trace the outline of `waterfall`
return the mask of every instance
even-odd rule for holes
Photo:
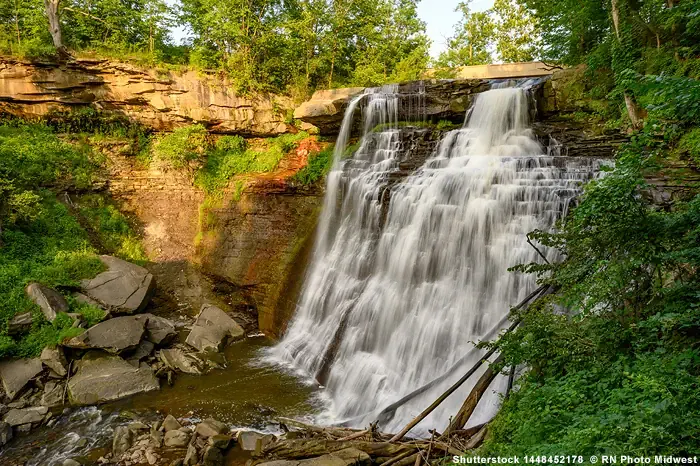
[[[280,343],[269,351],[268,356],[320,381],[330,401],[321,422],[348,422],[365,428],[382,408],[449,371],[459,361],[466,368],[482,355],[473,343],[494,336],[505,324],[508,310],[536,287],[532,278],[507,271],[513,265],[539,260],[537,252],[525,242],[528,231],[548,228],[567,211],[586,180],[594,176],[600,161],[546,154],[529,127],[530,99],[526,87],[507,87],[507,82],[477,95],[461,129],[448,132],[418,169],[407,171],[410,148],[397,121],[399,114],[421,119],[422,89],[405,96],[395,86],[375,89],[353,100],[348,107],[336,150],[336,162],[328,178],[327,193],[315,249],[295,315]],[[439,385],[401,407],[383,430],[397,431],[465,371],[457,369]],[[450,416],[456,413],[479,374],[449,398],[413,431],[418,435],[430,428],[444,429]],[[345,150],[358,108],[362,110],[362,139],[353,157],[348,157]],[[491,394],[483,398],[470,425],[487,420],[496,411],[498,396]],[[494,387],[503,387],[505,378],[499,376]]]

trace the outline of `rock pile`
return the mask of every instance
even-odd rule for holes
[[[105,319],[56,347],[44,349],[38,358],[0,361],[0,380],[4,393],[0,393],[0,447],[15,435],[52,422],[52,408],[59,408],[67,404],[81,406],[107,402],[160,388],[160,379],[165,379],[171,384],[176,373],[202,374],[213,368],[222,367],[226,362],[222,351],[227,344],[245,336],[242,327],[222,310],[209,304],[203,305],[196,319],[190,324],[174,321],[148,313],[141,313],[147,306],[155,288],[153,276],[144,268],[110,256],[102,256],[106,271],[83,283],[78,299],[105,310]],[[55,319],[59,313],[67,313],[69,309],[66,299],[57,291],[33,282],[26,289],[27,294],[41,309],[47,320]],[[172,434],[166,440],[170,443],[182,442],[184,435]],[[85,326],[80,315],[67,314],[74,317],[74,327]],[[33,321],[29,312],[29,327]]]

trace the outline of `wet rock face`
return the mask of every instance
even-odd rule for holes
[[[398,91],[407,97],[399,105],[398,120],[409,120],[414,117],[419,106],[427,119],[440,120],[462,121],[471,103],[474,94],[485,91],[490,87],[487,80],[430,80],[421,83],[417,82],[403,84],[398,86]],[[310,100],[304,103],[295,110],[294,117],[304,122],[317,126],[322,134],[336,134],[339,130],[348,103],[354,98],[364,92],[366,88],[341,88],[343,89],[323,90],[315,92]]]
[[[132,65],[104,60],[78,59],[65,64],[33,63],[4,58],[0,62],[0,111],[21,116],[42,116],[51,110],[90,106],[101,110],[119,112],[157,131],[168,131],[197,121],[218,133],[234,133],[252,136],[275,136],[287,132],[286,109],[292,108],[290,98],[276,96],[260,97],[243,97],[237,95],[228,81],[216,75],[202,76],[195,72],[161,74],[153,70],[145,70]]]

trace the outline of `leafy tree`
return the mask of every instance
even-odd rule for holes
[[[537,22],[524,5],[516,0],[495,0],[492,11],[495,17],[495,37],[498,59],[503,62],[519,62],[532,61],[538,54],[540,38],[540,32]]]
[[[455,28],[455,35],[449,39],[447,51],[442,53],[436,63],[438,67],[454,68],[462,66],[492,63],[493,59],[491,50],[496,28],[495,24],[490,12],[472,12],[470,6],[471,0],[459,4],[455,11],[462,14],[462,18]]]

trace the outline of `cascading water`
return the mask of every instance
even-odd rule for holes
[[[565,214],[584,181],[593,177],[600,161],[546,155],[529,128],[529,97],[525,88],[496,88],[478,95],[463,128],[446,134],[431,157],[417,170],[405,177],[402,131],[396,125],[401,103],[408,98],[416,117],[420,119],[421,92],[405,98],[394,87],[375,90],[350,102],[336,149],[336,163],[328,178],[328,188],[317,243],[295,316],[281,342],[268,353],[274,360],[285,363],[323,383],[330,402],[321,422],[348,422],[363,427],[376,418],[378,410],[451,370],[454,375],[402,406],[382,429],[388,432],[396,431],[430,403],[447,386],[462,374],[454,364],[472,365],[481,355],[473,343],[494,336],[506,322],[508,310],[536,287],[532,279],[506,270],[514,265],[538,260],[538,253],[526,243],[526,234],[534,229],[550,228],[557,218]],[[450,416],[456,413],[479,373],[415,429],[419,434],[429,427],[444,428]],[[363,139],[353,158],[343,158],[357,108],[363,107]],[[484,397],[470,425],[488,419],[496,409],[497,396]]]

